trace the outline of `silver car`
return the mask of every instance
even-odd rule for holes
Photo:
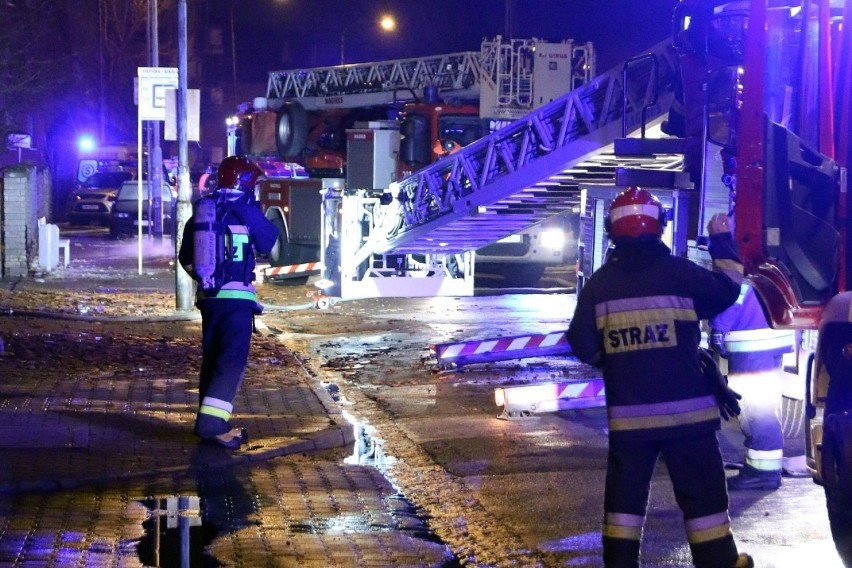
[[[97,172],[91,175],[71,196],[68,216],[70,225],[74,226],[81,225],[86,225],[94,223],[106,226],[109,222],[110,215],[117,192],[122,183],[133,178],[132,173],[127,171],[113,171],[109,172]]]

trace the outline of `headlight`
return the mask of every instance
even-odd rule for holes
[[[555,250],[562,250],[564,246],[565,240],[564,232],[560,229],[549,229],[542,231],[540,238],[540,246]]]

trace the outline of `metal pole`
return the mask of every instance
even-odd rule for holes
[[[149,178],[151,185],[152,208],[151,215],[150,234],[160,239],[163,235],[163,208],[162,189],[163,185],[162,174],[162,151],[160,143],[160,121],[154,120],[152,124],[149,152]],[[151,12],[150,18],[151,28],[151,67],[159,67],[158,44],[158,5],[157,0],[149,0]]]
[[[176,249],[176,258],[179,252],[184,228],[192,213],[191,198],[192,191],[190,180],[188,163],[187,116],[187,0],[178,0],[178,101],[177,108],[179,157],[178,172],[178,193],[175,217],[176,231],[175,245]],[[188,310],[192,308],[193,281],[187,272],[176,261],[176,309],[181,310]]]
[[[97,4],[98,12],[98,73],[99,87],[98,102],[99,124],[99,133],[100,141],[103,142],[105,138],[106,107],[105,94],[104,65],[105,67],[104,57],[105,29],[102,0],[98,0]]]

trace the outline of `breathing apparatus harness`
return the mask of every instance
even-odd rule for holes
[[[215,295],[227,283],[239,280],[247,287],[255,278],[254,272],[251,231],[242,216],[236,209],[241,199],[250,204],[252,196],[250,192],[239,192],[243,194],[229,200],[235,191],[228,188],[221,188],[211,195],[199,198],[193,206],[194,226],[194,243],[193,272],[204,294]],[[237,219],[238,227],[243,228],[244,232],[232,232],[227,220],[231,216]],[[234,263],[242,263],[241,273],[234,274]]]

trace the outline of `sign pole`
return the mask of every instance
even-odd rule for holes
[[[139,265],[139,274],[142,275],[142,193],[143,189],[142,170],[142,120],[164,121],[166,113],[166,94],[168,90],[177,88],[179,83],[177,68],[146,67],[138,67],[137,71],[138,81],[138,114],[137,137],[138,141],[137,182],[139,190],[137,206]],[[156,176],[152,175],[148,182],[150,188],[149,197],[162,190],[153,186],[153,180]],[[148,221],[153,230],[153,220],[149,217]]]
[[[143,190],[142,171],[142,159],[143,155],[142,148],[142,125],[143,121],[140,111],[137,114],[137,199],[137,230],[138,268],[138,274],[142,276],[142,260],[143,256],[142,249],[142,194]]]

